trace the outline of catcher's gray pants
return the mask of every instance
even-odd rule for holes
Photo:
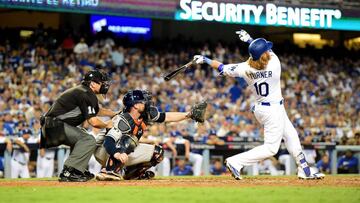
[[[125,165],[125,166],[129,166],[136,165],[136,164],[149,162],[152,158],[154,153],[155,145],[141,143],[135,148],[134,152],[130,153],[128,156],[128,160]],[[101,146],[97,146],[97,147],[94,154],[97,161],[104,167],[106,166],[106,162],[109,157],[109,156],[106,151],[102,144]]]
[[[82,172],[86,170],[89,161],[96,147],[96,142],[94,137],[86,132],[86,131],[63,122],[58,119],[54,118],[47,117],[42,128],[41,142],[42,147],[49,148],[61,145],[62,144],[70,146],[70,154],[64,164],[66,166],[72,167]]]

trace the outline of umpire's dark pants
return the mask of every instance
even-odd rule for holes
[[[96,148],[96,142],[94,137],[86,132],[86,131],[63,122],[57,118],[45,117],[42,129],[41,144],[42,147],[49,148],[58,146],[62,144],[70,146],[71,149],[70,154],[64,164],[65,166],[72,167],[82,172],[86,170],[89,161]]]

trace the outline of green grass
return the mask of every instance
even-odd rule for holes
[[[136,203],[140,202],[153,203],[240,203],[244,202],[259,203],[290,203],[294,202],[299,203],[356,203],[360,202],[360,187],[328,186],[317,186],[313,187],[301,186],[256,186],[247,187],[243,185],[238,187],[237,185],[229,187],[186,187],[146,186],[108,185],[104,186],[100,185],[83,185],[79,184],[79,186],[75,185],[67,186],[29,186],[9,187],[4,185],[0,187],[0,203],[17,203],[28,202],[32,203],[47,202],[54,202],[69,203],[73,202],[80,203],[99,203],[103,202],[110,203]],[[200,183],[202,178],[198,178]],[[34,181],[39,179],[30,179]]]
[[[359,188],[322,188],[286,187],[268,187],[246,188],[163,188],[135,187],[72,187],[68,188],[60,187],[33,187],[35,188],[25,187],[8,188],[0,187],[1,202],[7,203],[14,202],[18,203],[27,202],[59,202],[63,203],[74,202],[97,202],[95,203],[106,202],[108,203],[113,202],[136,203],[140,202],[153,203],[168,203],[172,202],[181,203],[188,203],[192,202],[197,203],[204,202],[209,203],[214,202],[218,203],[241,202],[264,203],[296,202],[313,203],[329,203],[333,202],[339,203],[343,202],[345,203],[360,202],[360,196]]]

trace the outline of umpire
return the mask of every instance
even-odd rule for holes
[[[84,182],[94,178],[94,175],[86,170],[89,160],[96,147],[95,138],[84,130],[78,127],[80,125],[86,120],[92,126],[96,128],[112,128],[112,121],[104,122],[96,116],[106,116],[113,117],[116,113],[107,109],[100,108],[96,94],[101,94],[105,95],[108,91],[109,87],[109,80],[106,74],[97,70],[94,70],[87,73],[84,77],[82,84],[67,90],[59,96],[50,109],[41,119],[42,128],[41,143],[41,148],[49,148],[58,146],[62,144],[67,145],[71,147],[71,151],[69,156],[65,162],[63,169],[59,177],[59,181],[66,182]]]

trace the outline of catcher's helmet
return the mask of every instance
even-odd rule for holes
[[[258,60],[264,52],[265,52],[271,49],[273,45],[273,43],[264,39],[265,38],[258,38],[254,40],[253,40],[250,44],[248,48],[249,55],[251,56],[254,61]]]
[[[130,90],[124,95],[123,99],[123,103],[126,109],[130,109],[130,107],[131,107],[137,103],[146,103],[147,101],[147,95],[144,94],[144,91],[140,90]]]

